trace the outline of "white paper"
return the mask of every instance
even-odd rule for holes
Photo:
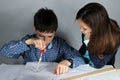
[[[34,71],[36,70],[37,62],[31,62],[27,63],[25,67],[21,73],[21,75],[16,79],[19,80],[57,80],[64,79],[65,78],[74,76],[89,72],[97,70],[99,70],[89,66],[89,64],[87,65],[82,65],[78,67],[73,69],[69,68],[69,72],[64,74],[58,75],[54,74],[54,70],[57,65],[57,63],[42,62],[40,65],[39,69],[38,67],[38,72]],[[109,65],[108,67],[110,67]],[[103,69],[102,67],[101,69]]]
[[[59,79],[63,79],[69,77],[75,76],[78,75],[89,72],[97,70],[97,69],[94,68],[89,66],[89,64],[85,65],[87,64],[83,65],[81,65],[78,67],[73,69],[69,69],[69,72],[64,74],[59,75]]]
[[[0,67],[0,80],[15,80],[17,76],[19,76],[22,69],[24,69],[24,65],[13,65],[1,64]]]
[[[43,62],[41,63],[38,69],[38,72],[34,71],[36,70],[37,63],[33,62],[29,62],[31,63],[27,63],[24,70],[23,71],[20,76],[17,80],[58,80],[66,78],[71,76],[78,75],[80,74],[89,72],[95,70],[95,68],[91,67],[88,65],[82,65],[76,68],[72,69],[69,68],[69,72],[64,74],[58,75],[54,74],[54,70],[57,65],[57,63],[53,63]]]
[[[58,79],[57,79],[57,75],[54,74],[54,70],[57,65],[57,63],[53,63],[43,62],[41,63],[39,69],[38,67],[38,72],[35,72],[37,64],[37,61],[36,63],[34,62],[30,62],[26,64],[25,68],[21,73],[21,75],[15,80],[60,80]]]
[[[86,65],[81,65],[78,67],[73,69],[69,69],[69,72],[61,75],[56,75],[54,74],[54,70],[57,65],[57,63],[42,62],[40,65],[39,70],[40,71],[36,72],[35,71],[37,64],[37,62],[31,62],[29,63],[25,64],[27,65],[13,65],[1,64],[0,67],[0,80],[58,80],[74,76],[89,72],[94,71],[99,69],[96,69],[85,64]],[[97,80],[95,79],[90,77],[86,77],[81,79],[75,79],[78,80],[90,80],[88,79]],[[106,66],[100,69],[109,68],[113,66],[111,66]],[[102,76],[97,76],[96,74],[96,77],[100,77]],[[113,79],[116,80],[117,80],[117,76],[116,78]],[[112,75],[116,76],[115,74]],[[108,74],[107,76],[109,76]]]

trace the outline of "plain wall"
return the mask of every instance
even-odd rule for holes
[[[102,4],[107,10],[109,14],[109,16],[117,21],[120,26],[120,17],[119,19],[120,13],[119,6],[120,0],[0,0],[0,47],[2,47],[2,45],[12,40],[16,40],[20,39],[27,34],[31,34],[34,33],[33,22],[33,17],[35,12],[39,9],[43,7],[47,7],[48,8],[53,9],[56,14],[58,18],[59,26],[57,33],[57,35],[61,36],[62,37],[72,46],[78,50],[81,45],[81,37],[80,28],[76,21],[75,22],[75,17],[78,10],[86,4],[90,2],[97,2]],[[10,63],[8,64],[15,63],[22,63],[22,58],[18,59],[10,59],[6,58],[1,55],[0,56],[0,63]],[[116,61],[115,65],[120,68],[120,63],[119,65],[120,58],[119,60],[120,54],[120,48],[116,56]]]

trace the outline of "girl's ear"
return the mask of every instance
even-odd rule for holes
[[[33,26],[33,28],[36,32],[35,26]]]

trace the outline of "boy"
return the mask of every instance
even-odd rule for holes
[[[6,44],[1,48],[0,53],[8,57],[15,58],[19,58],[17,57],[22,56],[24,60],[24,63],[29,62],[38,61],[40,56],[40,53],[43,49],[44,51],[44,53],[42,57],[42,62],[58,62],[58,64],[54,72],[56,75],[62,74],[67,72],[69,67],[73,68],[79,66],[80,64],[84,64],[84,62],[79,52],[78,52],[73,48],[68,45],[64,40],[56,36],[55,35],[56,31],[58,27],[58,23],[57,18],[55,14],[52,10],[48,9],[47,9],[41,8],[43,9],[38,10],[34,17],[34,26],[36,34],[30,35],[28,35],[24,37],[20,40],[16,41],[12,41],[7,44]]]

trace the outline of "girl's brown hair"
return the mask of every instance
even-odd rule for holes
[[[112,53],[117,49],[119,45],[117,44],[120,44],[120,29],[116,21],[113,20],[109,18],[109,17],[106,10],[101,4],[95,3],[90,3],[86,5],[81,9],[79,10],[76,16],[77,21],[79,19],[83,20],[83,22],[85,22],[92,30],[92,32],[90,38],[90,42],[89,42],[87,47],[90,53],[93,54],[98,54],[96,55],[103,54],[108,54]]]

